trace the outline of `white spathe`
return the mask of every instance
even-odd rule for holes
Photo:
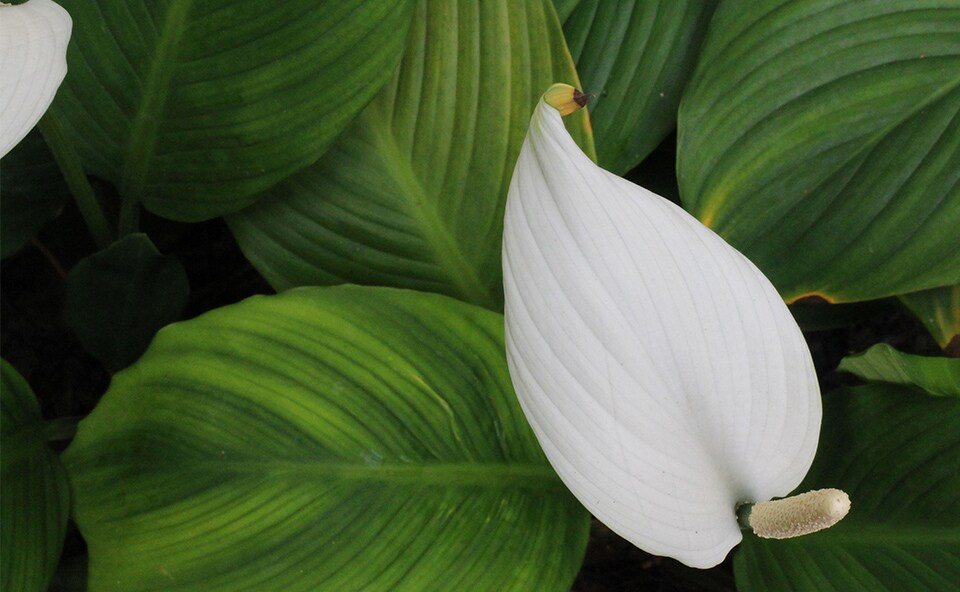
[[[506,208],[503,251],[507,355],[511,376],[523,409],[550,462],[569,489],[600,521],[639,547],[701,569],[717,565],[742,538],[735,514],[737,502],[758,502],[789,494],[808,472],[817,447],[821,417],[819,389],[810,354],[800,330],[774,287],[748,259],[678,206],[595,165],[570,138],[557,110],[542,99],[536,108],[511,181]]]
[[[21,5],[0,4],[0,157],[6,155],[36,124],[49,107],[67,71],[66,52],[72,29],[72,20],[66,10],[50,0],[31,0]]]

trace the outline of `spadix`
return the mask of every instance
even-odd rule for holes
[[[742,538],[735,508],[789,494],[807,474],[816,450],[822,412],[818,384],[805,339],[775,288],[751,262],[678,206],[593,164],[565,131],[560,114],[584,102],[571,86],[554,85],[537,105],[509,187],[503,246],[507,354],[511,375],[524,411],[553,467],[577,498],[602,522],[647,552],[675,558],[695,568],[717,565]]]

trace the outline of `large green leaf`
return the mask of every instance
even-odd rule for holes
[[[563,23],[564,32],[585,90],[596,95],[590,105],[590,116],[595,138],[599,165],[616,173],[623,173],[631,169],[652,151],[675,126],[681,90],[692,72],[696,57],[715,4],[713,0],[630,0],[622,3],[599,0],[582,0]]]
[[[44,427],[38,403],[30,387],[19,373],[4,360],[0,360],[0,438],[3,447],[0,457],[0,555],[0,589],[12,592],[40,592],[45,591],[56,568],[63,544],[69,510],[69,491],[67,476],[56,455],[47,447]]]
[[[388,285],[440,292],[497,310],[502,306],[500,247],[506,191],[534,104],[554,81],[577,82],[556,15],[549,0],[504,1],[473,3],[423,0],[418,4],[405,55],[396,76],[322,160],[273,189],[259,204],[229,218],[229,223],[245,255],[277,290],[296,285],[345,283]],[[593,152],[584,114],[569,118],[581,145]]]
[[[294,289],[280,295],[256,297],[161,330],[142,360],[117,375],[98,407],[80,425],[77,437],[64,456],[76,493],[76,519],[89,546],[91,590],[313,590],[568,590],[583,557],[589,517],[553,474],[525,420],[510,385],[503,349],[502,316],[442,296],[382,288],[347,287]]]
[[[342,0],[337,2],[249,0],[61,0],[74,20],[67,76],[53,105],[90,172],[115,182],[125,199],[142,201],[152,212],[175,219],[197,221],[233,211],[252,203],[258,193],[318,159],[389,78],[400,57],[410,17],[412,0]]]
[[[960,358],[960,285],[954,285],[937,288],[914,293],[901,295],[899,300],[919,318],[941,347],[950,355]]]
[[[953,358],[921,356],[903,353],[886,344],[881,343],[873,346],[865,352],[844,358],[838,366],[838,370],[852,373],[865,380],[905,385],[914,385],[934,395],[960,397],[960,359]]]
[[[960,225],[960,4],[951,0],[888,0],[851,3],[845,0],[733,0],[719,4],[697,68],[685,92],[679,113],[678,170],[683,205],[754,261],[766,273],[788,301],[814,295],[834,302],[866,300],[953,283],[960,281],[960,255],[955,232]]]
[[[57,216],[69,197],[69,192],[58,167],[39,132],[34,129],[3,158],[0,168],[0,258],[5,258],[13,254],[32,238],[45,224]]]
[[[185,270],[176,257],[161,255],[146,234],[135,233],[118,240],[106,249],[84,258],[70,272],[67,281],[66,317],[71,327],[85,348],[99,359],[113,372],[130,364],[142,354],[157,331],[164,326],[177,320],[187,303],[190,290]]]
[[[733,561],[738,589],[745,591],[849,592],[854,591],[955,591],[960,578],[960,449],[960,399],[928,397],[902,386],[877,384],[831,392],[824,396],[824,416],[818,453],[810,472],[798,491],[837,486],[849,494],[853,505],[848,516],[835,527],[814,534],[787,540],[760,539],[747,533]]]

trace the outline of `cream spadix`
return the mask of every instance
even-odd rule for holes
[[[508,190],[503,247],[507,355],[511,374],[521,405],[549,460],[569,489],[595,516],[619,534],[648,552],[673,557],[694,568],[716,566],[742,538],[735,507],[789,494],[803,479],[816,452],[821,416],[819,390],[810,355],[801,332],[774,287],[750,261],[682,209],[659,196],[599,168],[585,156],[565,130],[560,113],[583,101],[571,86],[554,85],[537,105]]]
[[[50,105],[67,71],[66,52],[72,29],[72,20],[64,9],[50,0],[30,0],[20,5],[0,4],[0,114],[0,158],[10,151],[35,125]]]

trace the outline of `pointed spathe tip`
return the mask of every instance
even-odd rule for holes
[[[556,83],[549,88],[543,96],[545,102],[559,111],[562,117],[568,115],[580,109],[586,105],[588,96],[582,92],[567,84],[561,83]]]

